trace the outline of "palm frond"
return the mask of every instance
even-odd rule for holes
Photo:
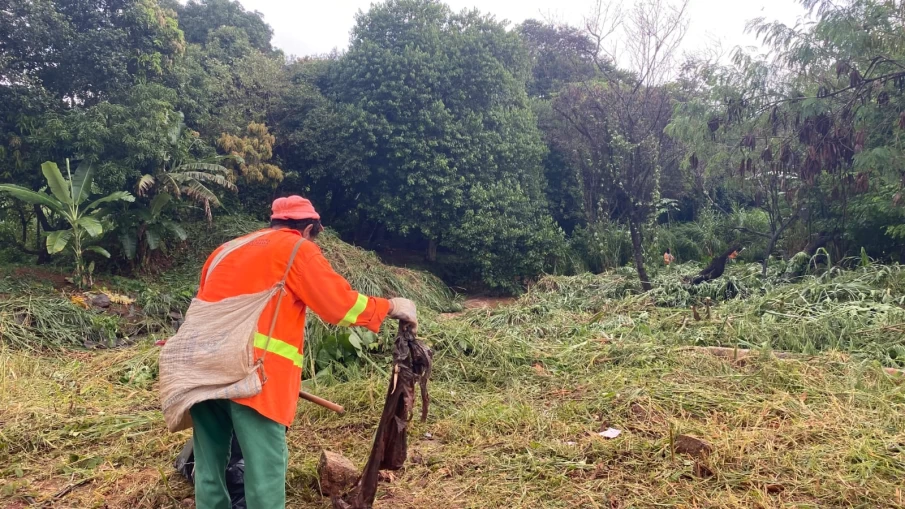
[[[216,194],[201,183],[193,179],[182,188],[182,192],[192,200],[200,204],[207,202],[216,206],[220,206],[220,202]]]
[[[162,192],[157,194],[151,202],[150,207],[150,213],[151,217],[157,217],[162,211],[167,204],[171,201],[172,197],[169,193]]]
[[[194,180],[223,187],[231,191],[237,191],[237,187],[224,176],[207,174],[208,173],[194,172],[186,172],[182,174]]]
[[[168,172],[163,172],[159,175],[159,179],[163,180],[163,188],[171,192],[177,197],[181,197],[181,184],[183,184],[181,177],[181,174],[175,174]]]
[[[47,161],[41,165],[42,172],[53,195],[62,203],[68,205],[72,204],[72,198],[70,184],[63,176],[57,164],[51,161]],[[68,167],[68,159],[67,164]]]
[[[76,204],[80,204],[86,201],[91,193],[91,188],[94,174],[93,167],[90,163],[84,162],[79,165],[75,173],[71,178],[72,201]]]
[[[20,186],[9,184],[0,185],[0,192],[7,192],[12,196],[27,203],[41,205],[46,207],[56,213],[63,215],[64,213],[63,209],[64,205],[53,197],[44,193],[33,191]]]
[[[140,196],[146,196],[147,191],[151,189],[155,185],[156,181],[155,177],[152,175],[143,175],[140,179],[137,185],[137,194]]]
[[[135,198],[128,191],[118,191],[96,200],[82,210],[89,211],[102,204],[117,201],[135,202]]]
[[[205,172],[220,175],[230,175],[230,170],[221,165],[213,163],[197,162],[182,164],[169,173],[203,172]]]

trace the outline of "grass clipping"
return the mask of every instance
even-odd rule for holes
[[[721,302],[707,319],[693,321],[687,308],[659,307],[650,296],[626,293],[620,275],[585,277],[596,290],[579,296],[586,282],[559,278],[541,283],[513,305],[439,316],[428,313],[418,332],[435,350],[431,415],[427,423],[411,423],[408,466],[379,485],[376,507],[419,508],[441,505],[451,508],[520,507],[902,507],[905,472],[905,383],[881,370],[880,354],[868,348],[871,338],[887,341],[879,332],[854,340],[859,323],[834,334],[821,328],[808,337],[819,352],[800,358],[775,359],[770,350],[774,336],[794,347],[792,334],[809,326],[787,308],[790,318],[768,313],[771,294]],[[0,507],[47,505],[58,507],[190,507],[192,488],[173,471],[172,462],[188,435],[167,433],[156,402],[156,348],[147,343],[120,350],[55,354],[0,348]],[[287,486],[289,507],[326,508],[330,505],[318,492],[316,466],[321,448],[340,452],[358,465],[364,464],[381,407],[386,378],[364,362],[347,383],[318,385],[316,393],[347,408],[343,417],[302,402],[294,427],[288,431],[290,466]],[[733,348],[756,341],[759,345],[740,362],[688,347],[708,344]],[[808,295],[820,281],[804,281],[779,290]],[[389,365],[389,349],[371,353],[376,365]],[[874,325],[877,330],[895,315],[883,314]],[[600,435],[611,428],[621,432],[614,439]]]

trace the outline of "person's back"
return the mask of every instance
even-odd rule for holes
[[[313,240],[322,229],[319,217],[308,200],[294,196],[274,201],[271,229],[251,234],[257,237],[240,246],[247,236],[221,246],[211,254],[202,270],[198,301],[217,302],[233,297],[267,291],[285,279],[285,286],[267,305],[258,319],[254,341],[254,358],[262,361],[262,391],[255,396],[230,400],[206,400],[191,407],[196,461],[196,508],[201,509],[229,508],[224,475],[232,435],[234,430],[246,462],[245,480],[246,496],[249,509],[285,507],[285,479],[288,457],[285,435],[295,416],[302,375],[305,315],[309,308],[327,323],[344,326],[357,325],[377,332],[387,315],[417,324],[414,304],[405,299],[386,299],[362,295],[353,290],[347,281],[334,271]]]

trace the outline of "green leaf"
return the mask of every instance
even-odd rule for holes
[[[137,239],[136,235],[132,232],[127,232],[129,233],[124,233],[119,237],[121,245],[126,256],[129,260],[133,260],[135,258],[137,249]]]
[[[100,221],[93,217],[87,216],[83,216],[76,222],[80,227],[84,228],[87,233],[92,237],[97,237],[103,234],[103,226]]]
[[[360,357],[362,354],[362,344],[361,340],[358,335],[354,331],[349,331],[348,341],[358,354]]]
[[[102,204],[111,202],[118,201],[134,202],[135,198],[132,194],[126,191],[118,191],[97,200],[93,202],[84,209],[87,210],[91,210],[97,207]]]
[[[231,173],[230,170],[221,165],[218,164],[199,162],[189,163],[181,165],[173,171],[176,172],[204,172],[217,174],[227,176]]]
[[[171,221],[167,221],[162,224],[173,233],[181,241],[185,241],[187,238],[187,232],[178,224]]]
[[[47,237],[46,242],[47,249],[49,254],[55,254],[61,252],[67,245],[73,234],[73,230],[60,230],[58,231],[50,232]]]
[[[40,193],[15,185],[0,185],[0,192],[6,192],[18,199],[30,204],[35,204],[44,206],[61,215],[65,215],[62,204],[50,196],[44,193]]]
[[[99,246],[90,246],[86,248],[86,251],[90,251],[98,254],[106,258],[110,258],[112,256],[111,255],[108,251],[103,248]]]
[[[41,165],[43,175],[47,181],[53,195],[62,203],[69,206],[73,203],[68,184],[62,175],[56,163],[48,161]]]
[[[76,172],[72,177],[71,185],[72,187],[72,199],[75,204],[80,204],[86,201],[90,195],[93,177],[93,166],[89,163],[80,164]]]
[[[172,197],[169,193],[158,193],[151,202],[150,207],[150,212],[152,217],[157,217],[161,212],[166,205],[171,201]]]
[[[146,230],[145,235],[148,245],[149,249],[154,250],[158,250],[160,243],[160,238],[159,234],[155,231],[150,228]]]
[[[197,203],[202,204],[207,202],[218,207],[221,203],[215,193],[214,193],[198,181],[192,180],[185,186],[180,191]]]

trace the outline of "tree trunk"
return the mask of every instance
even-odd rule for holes
[[[634,260],[643,291],[650,291],[652,287],[650,282],[644,265],[643,254],[642,237],[639,225],[634,217],[630,217],[629,221]]]
[[[43,227],[44,231],[50,232],[55,230],[49,223],[40,206],[41,205],[34,205],[34,209],[36,216],[36,234],[35,245],[38,252],[38,257],[37,264],[42,265],[50,263],[50,255],[47,250],[45,242],[42,238],[41,233]]]
[[[50,263],[50,255],[47,250],[46,245],[42,242],[43,240],[41,234],[42,229],[42,225],[40,221],[36,221],[36,229],[35,248],[38,254],[37,265],[44,265]]]
[[[27,247],[27,234],[28,234],[27,230],[29,225],[29,221],[28,221],[22,208],[18,208],[18,212],[20,219],[21,230],[22,236],[22,245]]]
[[[430,238],[428,241],[426,259],[428,262],[435,263],[437,260],[437,250],[439,242],[437,238]]]
[[[762,264],[762,275],[767,276],[768,262],[770,257],[774,249],[776,244],[781,237],[784,231],[799,218],[802,212],[806,209],[803,207],[796,212],[783,223],[778,230],[776,230],[770,238]]]

